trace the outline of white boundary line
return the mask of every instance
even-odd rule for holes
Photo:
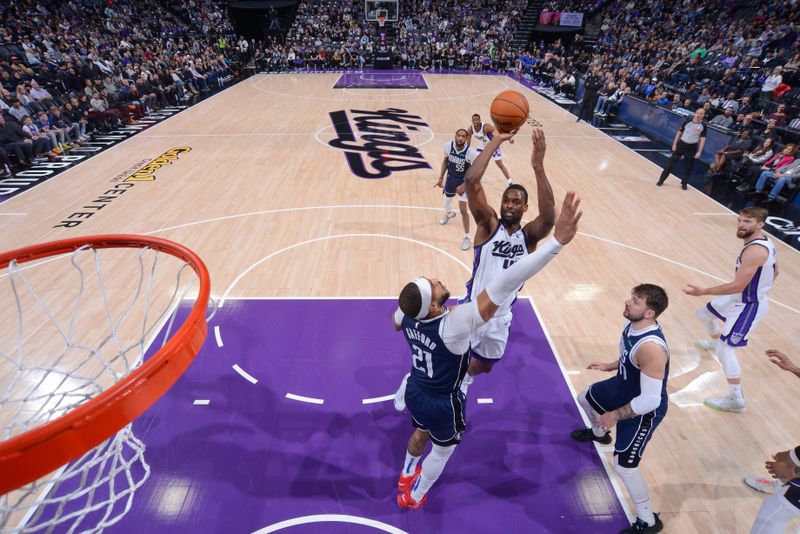
[[[292,244],[271,253],[263,257],[249,266],[236,277],[225,290],[219,301],[218,308],[222,308],[230,293],[237,284],[243,278],[251,271],[261,264],[278,255],[289,250],[312,243],[333,239],[360,237],[371,237],[404,241],[418,244],[442,253],[463,267],[467,272],[471,272],[470,268],[458,258],[448,252],[430,244],[410,238],[403,237],[386,234],[356,233],[352,234],[337,234],[315,238]]]
[[[238,374],[250,382],[250,383],[255,384],[259,381],[241,368],[238,364],[234,364],[232,367]]]
[[[219,325],[215,325],[214,328],[214,333],[217,345],[221,349],[224,345],[221,337]]]
[[[216,98],[221,94],[249,80],[249,77],[222,90],[208,98],[194,105],[188,106],[169,117],[146,129],[127,137],[127,138],[95,155],[106,154],[125,144],[132,139],[143,135],[148,132],[157,128],[163,124],[189,110],[197,107]],[[23,195],[52,180],[63,177],[68,175],[89,161],[93,159],[94,155],[52,177],[43,181],[7,200],[4,204]]]
[[[325,522],[348,523],[363,525],[391,534],[408,534],[407,532],[386,523],[357,516],[338,514],[323,514],[319,515],[302,516],[282,521],[268,526],[253,532],[252,534],[269,534],[292,527],[300,525]]]
[[[577,394],[571,381],[567,376],[567,372],[559,353],[541,316],[532,297],[528,295],[527,298],[542,329],[549,344],[559,368],[572,396],[572,398],[584,423],[587,427],[592,426],[590,422],[577,401]],[[619,484],[612,472],[613,470],[602,453],[601,449],[595,441],[594,443],[599,457],[621,505],[629,520],[633,521],[635,516],[632,512],[629,505],[622,492]]]
[[[394,400],[394,394],[386,395],[386,396],[362,399],[362,403],[363,405],[379,403]]]
[[[286,393],[285,398],[302,402],[320,405],[324,404],[324,399],[310,397],[298,395],[291,393]]]
[[[397,209],[413,209],[433,211],[441,211],[441,208],[408,205],[364,204],[354,205],[336,205],[308,206],[292,208],[283,208],[223,216],[185,223],[144,233],[143,235],[150,235],[190,226],[257,215],[324,209],[374,208]],[[580,235],[632,250],[693,271],[721,282],[727,280],[701,270],[652,252],[627,244],[583,232],[577,232]],[[385,236],[397,239],[415,242],[442,252],[455,259],[470,272],[472,271],[462,262],[449,253],[432,245],[411,239],[394,236]],[[795,313],[800,314],[800,310],[773,299],[769,297],[768,301]],[[221,298],[222,299],[218,307],[222,307],[228,295],[230,285]],[[302,244],[298,243],[274,253],[275,255]],[[380,235],[378,234],[344,234],[349,236],[366,235]],[[270,258],[263,258],[259,261],[265,261]],[[41,262],[53,261],[55,258]],[[601,134],[598,138],[607,137]],[[311,240],[304,243],[309,243],[315,240]],[[326,238],[315,238],[319,240]]]

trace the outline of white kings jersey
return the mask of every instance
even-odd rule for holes
[[[491,137],[484,133],[484,123],[482,123],[477,131],[475,130],[474,125],[471,128],[471,137],[478,141],[478,145],[475,149],[481,149],[485,147],[488,143]]]
[[[737,258],[736,263],[737,272],[741,265],[741,256],[748,247],[755,246],[762,246],[768,249],[768,258],[764,264],[758,268],[753,277],[747,285],[740,296],[742,302],[747,303],[754,303],[765,298],[767,292],[773,285],[775,271],[777,264],[776,250],[773,243],[767,237],[751,240],[743,246],[742,251]]]
[[[474,248],[474,256],[472,278],[466,283],[467,294],[465,301],[477,300],[477,296],[482,292],[493,278],[528,254],[525,236],[521,227],[509,236],[504,224],[498,222],[497,228],[493,235],[484,243]],[[516,299],[516,292],[498,307],[495,317],[501,317],[510,312],[511,306]]]

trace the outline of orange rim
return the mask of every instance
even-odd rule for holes
[[[0,268],[5,269],[12,260],[23,263],[51,256],[69,253],[89,244],[94,249],[115,248],[149,248],[175,256],[191,266],[201,282],[197,299],[187,319],[163,347],[127,376],[100,394],[59,418],[0,443],[0,495],[30,483],[79,457],[100,444],[143,413],[171,387],[188,367],[202,346],[207,334],[205,315],[210,294],[210,278],[206,267],[200,257],[186,247],[165,239],[134,235],[96,235],[56,241],[18,249],[0,254]]]

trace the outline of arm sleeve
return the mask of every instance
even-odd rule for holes
[[[524,282],[533,276],[555,257],[564,246],[552,236],[532,253],[526,256],[491,280],[485,290],[492,302],[499,306],[513,294],[517,292]]]
[[[701,138],[705,138],[707,135],[707,126],[705,123],[701,123],[702,125],[702,130],[700,136]]]
[[[445,157],[449,157],[450,149],[450,142],[446,142],[443,146],[443,153]]]
[[[661,395],[663,379],[655,379],[641,372],[640,377],[640,395],[631,400],[630,404],[634,413],[638,415],[643,415],[656,409],[661,404]]]
[[[471,333],[476,329],[485,323],[479,313],[476,301],[472,301],[458,306],[443,319],[440,333],[443,341],[448,350],[456,354],[463,354],[468,350],[470,337]]]

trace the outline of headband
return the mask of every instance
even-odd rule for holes
[[[413,282],[419,289],[421,296],[421,306],[419,311],[415,318],[418,319],[422,319],[428,315],[432,297],[432,288],[430,283],[425,277],[418,277],[413,280]]]

